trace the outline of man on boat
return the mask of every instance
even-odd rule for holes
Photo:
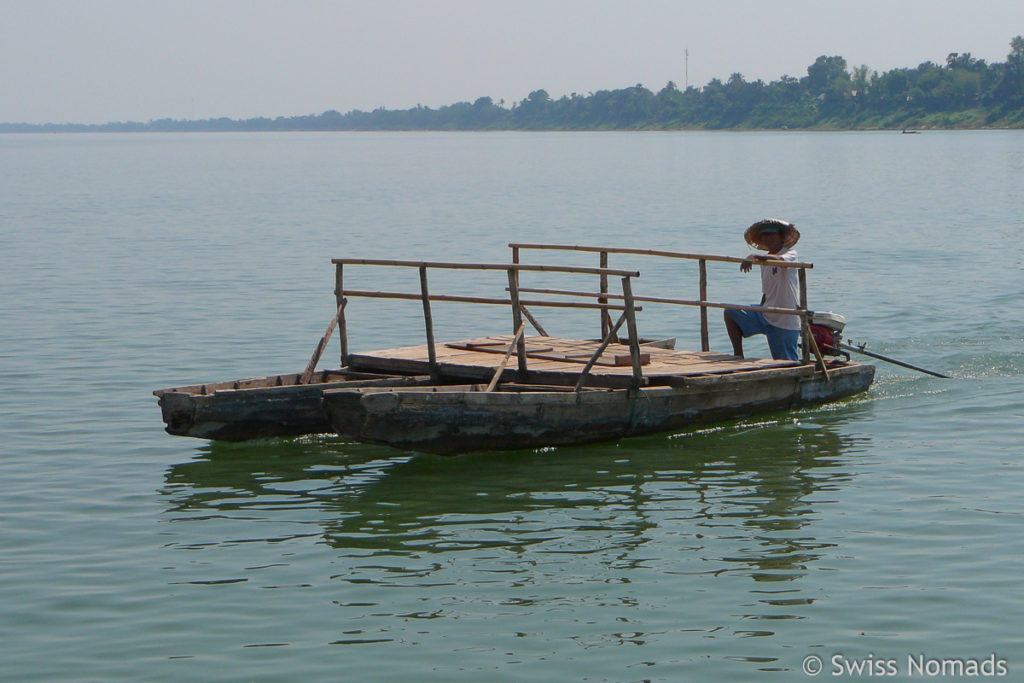
[[[800,234],[792,223],[778,219],[765,219],[752,224],[743,234],[747,243],[767,252],[767,254],[752,254],[743,260],[740,266],[741,272],[750,272],[755,261],[761,265],[762,293],[761,306],[784,308],[797,308],[799,304],[798,276],[795,268],[773,266],[772,262],[797,262],[797,252],[791,248],[799,241]],[[726,309],[724,313],[725,324],[736,356],[743,358],[743,338],[759,334],[766,334],[773,359],[797,360],[801,321],[798,315]]]

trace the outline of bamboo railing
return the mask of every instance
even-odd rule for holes
[[[765,313],[791,314],[800,316],[804,364],[810,361],[811,334],[809,330],[806,270],[813,268],[813,264],[808,262],[794,262],[772,261],[771,266],[798,269],[799,307],[794,309],[713,302],[707,299],[707,262],[742,263],[745,259],[736,257],[662,250],[578,245],[522,243],[509,243],[512,253],[512,263],[519,263],[521,250],[550,250],[598,253],[600,268],[608,268],[609,254],[637,255],[692,260],[697,260],[699,269],[698,300],[659,297],[633,296],[634,302],[641,302],[696,306],[700,308],[700,327],[701,351],[706,352],[710,351],[707,309],[714,308],[756,311]],[[601,307],[620,297],[608,293],[608,280],[602,274],[597,302]],[[581,297],[582,293],[562,290],[523,290],[524,292]],[[601,329],[603,338],[612,325],[610,316],[607,310],[601,309]]]
[[[520,381],[527,381],[528,363],[523,329],[525,316],[543,336],[547,335],[528,311],[528,307],[572,308],[599,310],[605,316],[610,311],[623,311],[615,332],[623,323],[627,324],[633,373],[632,384],[638,388],[644,384],[640,355],[639,340],[635,314],[643,309],[636,306],[630,283],[631,278],[639,277],[639,271],[609,268],[515,263],[509,264],[444,262],[380,259],[332,258],[336,271],[335,293],[337,306],[336,324],[340,341],[342,366],[348,365],[349,354],[346,310],[348,297],[380,298],[404,300],[419,300],[422,304],[430,374],[436,379],[440,376],[436,353],[431,302],[456,302],[510,306]],[[519,288],[519,273],[530,271],[596,275],[600,276],[606,295],[608,277],[620,277],[623,294],[614,296],[621,304],[601,300],[599,294],[581,293],[576,298],[599,298],[599,302],[585,301],[556,301],[544,299],[522,299],[521,293],[537,291]],[[508,298],[430,293],[427,272],[432,269],[491,271],[506,271],[508,283]],[[419,271],[419,292],[372,291],[345,288],[345,266],[385,266],[415,268]],[[582,372],[578,386],[582,387],[585,377],[610,340],[610,335],[602,335],[604,343]],[[495,375],[500,375],[502,364]],[[506,362],[512,350],[511,344]]]

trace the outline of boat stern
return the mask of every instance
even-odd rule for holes
[[[154,393],[158,398],[158,403],[161,409],[162,418],[166,425],[165,430],[169,434],[181,436],[192,436],[192,430],[195,424],[195,401],[192,395],[171,390],[162,390]]]
[[[866,391],[873,381],[876,368],[872,365],[856,363],[830,369],[827,379],[822,373],[816,373],[811,377],[800,381],[798,402],[802,404],[822,403],[847,397]]]

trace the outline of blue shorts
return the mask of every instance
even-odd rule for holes
[[[740,328],[744,338],[759,334],[766,334],[771,354],[773,359],[798,360],[798,343],[800,335],[800,330],[790,330],[777,327],[768,323],[763,314],[759,312],[733,309],[727,309],[726,313]]]

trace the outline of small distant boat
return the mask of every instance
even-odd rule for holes
[[[902,132],[902,134],[918,134],[921,132],[920,131],[904,129],[900,132]]]

